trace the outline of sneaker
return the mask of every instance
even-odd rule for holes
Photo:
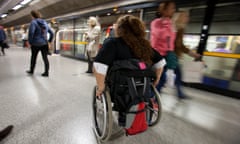
[[[29,74],[32,75],[33,73],[33,71],[29,70],[25,72]]]
[[[10,125],[8,126],[4,129],[1,131],[0,132],[0,141],[7,137],[11,132],[13,128],[13,127],[14,126]]]
[[[94,73],[91,71],[86,71],[86,73]]]
[[[192,98],[188,96],[185,95],[177,98],[180,100],[191,100]]]
[[[153,104],[153,108],[154,110],[158,110],[159,106],[155,101]]]
[[[46,77],[48,77],[50,75],[46,72],[45,72],[41,74],[41,76]]]
[[[154,110],[158,110],[159,106],[157,102],[153,99],[151,99],[151,106],[153,109]]]

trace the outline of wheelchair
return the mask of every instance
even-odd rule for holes
[[[93,126],[94,132],[98,141],[103,142],[105,142],[109,140],[113,134],[113,124],[114,120],[113,111],[113,103],[111,100],[110,91],[108,87],[106,87],[106,88],[102,95],[100,99],[96,97],[96,86],[93,93]],[[151,86],[152,91],[153,95],[146,104],[146,112],[148,124],[150,127],[155,125],[160,121],[161,117],[162,110],[161,99],[160,95],[156,89],[155,87]]]
[[[156,89],[152,84],[155,78],[155,74],[151,69],[139,70],[133,67],[139,62],[132,59],[133,64],[129,70],[128,66],[132,64],[127,61],[122,61],[114,65],[108,73],[106,77],[105,84],[105,90],[100,98],[96,96],[96,92],[97,88],[95,86],[93,93],[93,101],[92,105],[93,111],[93,127],[97,140],[101,142],[105,142],[113,138],[116,134],[116,129],[122,129],[124,128],[118,125],[122,125],[120,119],[121,112],[122,114],[121,108],[126,109],[126,105],[121,105],[123,101],[127,104],[134,102],[134,98],[141,98],[145,104],[145,109],[146,119],[148,126],[154,126],[160,121],[161,117],[162,110],[161,99],[160,95]],[[117,119],[115,114],[119,114],[118,115]],[[116,123],[117,120],[118,126]]]

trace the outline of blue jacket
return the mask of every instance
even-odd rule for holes
[[[46,21],[42,19],[38,18],[33,20],[32,19],[29,29],[28,40],[31,45],[38,46],[42,46],[47,44],[47,43],[52,41],[53,37],[53,33],[51,29],[49,27]],[[51,34],[50,35],[49,39],[47,39],[47,33]]]
[[[6,41],[6,36],[5,31],[4,31],[2,26],[0,26],[0,42],[4,41],[5,39]]]

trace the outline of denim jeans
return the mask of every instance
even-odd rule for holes
[[[184,95],[181,88],[182,82],[182,78],[180,66],[179,65],[175,68],[177,69],[174,69],[174,73],[176,74],[175,83],[176,88],[177,92],[177,96],[180,98],[183,98],[184,96]],[[167,73],[167,67],[164,67],[164,69],[161,76],[160,80],[157,86],[156,85],[157,90],[161,93],[161,90],[164,85],[165,85],[167,78],[166,71]]]

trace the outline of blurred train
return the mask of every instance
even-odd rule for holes
[[[240,2],[236,0],[219,0],[215,6],[215,10],[211,22],[211,26],[209,30],[207,44],[206,42],[205,48],[203,60],[204,60],[207,66],[204,72],[204,76],[201,84],[191,84],[190,86],[200,87],[216,92],[226,94],[229,96],[240,98],[240,27],[239,29],[240,21]],[[76,13],[69,15],[65,15],[55,18],[56,24],[54,28],[56,31],[55,48],[55,52],[59,53],[64,56],[72,57],[77,59],[86,60],[86,44],[84,34],[87,29],[87,20],[89,16],[97,16],[101,25],[102,31],[101,42],[103,42],[106,37],[109,28],[117,19],[121,15],[129,14],[137,16],[145,22],[147,28],[148,38],[150,30],[149,26],[151,22],[155,17],[156,11],[159,3],[155,1],[146,1],[136,4],[128,4],[119,6],[113,5],[107,5],[100,8],[93,8],[83,12]],[[202,37],[202,32],[203,22],[205,18],[204,16],[207,9],[207,0],[196,0],[194,1],[180,0],[175,2],[178,10],[188,10],[190,15],[190,21],[185,32],[184,41],[185,45],[192,49],[197,49]],[[183,61],[191,59],[187,56],[185,56]]]

